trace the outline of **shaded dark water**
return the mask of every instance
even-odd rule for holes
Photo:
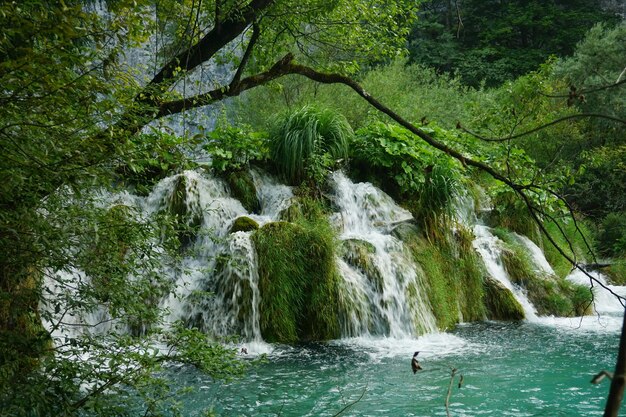
[[[598,322],[597,318],[585,318],[585,322],[563,319],[521,324],[487,323],[464,325],[449,334],[427,336],[416,340],[362,339],[289,347],[274,347],[267,363],[255,367],[242,379],[227,383],[215,383],[195,373],[183,372],[179,374],[181,381],[196,388],[193,393],[182,399],[186,415],[201,415],[202,410],[210,409],[222,416],[333,416],[351,403],[361,399],[340,415],[349,416],[446,416],[445,403],[452,366],[465,378],[460,390],[455,379],[450,400],[450,416],[587,416],[602,415],[609,384],[608,379],[597,385],[590,384],[591,377],[602,369],[613,370],[618,347],[620,318],[615,317],[607,322]],[[409,367],[413,350],[419,350],[423,370],[414,375]]]

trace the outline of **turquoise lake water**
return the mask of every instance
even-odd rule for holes
[[[613,370],[618,347],[621,318],[617,316],[590,316],[583,319],[559,319],[543,318],[537,322],[510,323],[492,322],[462,325],[448,333],[426,335],[414,340],[403,340],[363,338],[287,347],[275,346],[248,347],[252,352],[268,350],[268,361],[249,370],[244,378],[228,383],[217,383],[189,370],[179,371],[178,378],[196,389],[184,399],[185,415],[201,415],[201,410],[210,409],[222,416],[333,416],[362,395],[361,400],[343,412],[341,416],[446,416],[445,402],[452,366],[464,377],[462,388],[457,388],[458,374],[452,389],[449,408],[451,416],[601,416],[610,382],[606,379],[596,386],[590,383],[592,376],[602,369]],[[414,350],[419,350],[423,370],[414,375],[409,367]]]

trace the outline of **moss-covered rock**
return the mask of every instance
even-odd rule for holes
[[[340,282],[334,258],[335,248],[334,237],[328,224],[319,218],[318,223],[308,224],[297,224],[286,222],[275,222],[266,224],[253,234],[253,240],[257,252],[259,268],[259,287],[261,295],[260,318],[261,333],[266,341],[289,343],[307,340],[327,340],[339,337],[339,288]]]
[[[260,213],[261,207],[260,202],[257,196],[257,191],[252,176],[248,170],[236,170],[238,171],[233,171],[227,174],[225,179],[230,188],[233,197],[240,201],[243,207],[250,213]]]
[[[469,321],[482,320],[485,316],[485,307],[483,303],[483,279],[484,273],[481,262],[472,247],[465,242],[459,242],[458,239],[471,239],[471,234],[464,234],[455,240],[451,238],[433,241],[413,234],[405,241],[415,260],[424,271],[429,288],[428,294],[437,322],[437,326],[441,329],[448,329],[457,324],[460,320]]]
[[[259,224],[254,220],[246,216],[240,216],[235,219],[230,229],[229,228],[229,233],[233,233],[241,231],[245,232],[257,230],[259,228]]]
[[[484,279],[484,302],[488,318],[494,320],[515,321],[525,319],[523,308],[515,298],[511,291],[499,282],[491,278]]]
[[[571,316],[587,314],[591,303],[591,292],[583,286],[577,285],[556,276],[537,270],[533,265],[524,247],[513,244],[508,244],[506,249],[502,250],[502,261],[511,281],[527,290],[528,298],[533,304],[539,315]]]
[[[419,229],[415,223],[409,222],[401,222],[394,227],[391,232],[391,235],[402,241],[409,241],[419,236]]]
[[[281,211],[278,215],[278,219],[282,221],[293,222],[303,217],[303,213],[301,209],[300,205],[297,199],[292,199],[292,203],[285,209]]]
[[[376,253],[376,249],[374,245],[366,241],[358,239],[349,239],[342,241],[341,250],[340,250],[342,258],[350,265],[359,270],[365,275],[377,291],[382,292],[384,284],[384,279],[379,269],[374,262],[372,255]]]
[[[190,194],[197,193],[197,189],[194,184],[188,184],[188,178],[184,175],[178,175],[175,180],[173,191],[167,201],[165,201],[165,211],[170,215],[174,217],[177,231],[177,236],[183,248],[189,246],[195,239],[203,220],[202,216],[199,210],[195,209],[195,204],[189,203],[198,197]]]

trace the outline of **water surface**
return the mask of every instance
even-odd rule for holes
[[[183,399],[187,415],[200,415],[201,410],[209,408],[224,416],[333,416],[349,404],[361,399],[340,415],[347,416],[446,416],[444,404],[449,386],[451,369],[455,367],[464,378],[462,388],[457,387],[458,375],[455,379],[450,400],[451,416],[585,416],[602,415],[609,384],[607,380],[597,385],[590,384],[591,377],[602,369],[613,370],[618,345],[621,317],[594,317],[579,319],[544,319],[540,322],[507,323],[493,322],[464,325],[447,334],[434,334],[415,339],[362,338],[290,347],[272,346],[267,363],[252,368],[244,378],[228,383],[216,383],[194,372],[182,371],[178,375],[181,381],[196,387],[195,392]],[[409,367],[414,350],[419,350],[423,370],[414,375]]]

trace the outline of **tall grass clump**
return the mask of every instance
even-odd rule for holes
[[[320,109],[314,106],[306,106],[296,111],[284,113],[275,120],[270,129],[270,155],[280,175],[291,185],[297,185],[307,179],[317,182],[324,179],[326,171],[336,166],[339,161],[346,160],[348,156],[348,146],[353,133],[352,129],[346,119],[338,112],[328,109]]]

